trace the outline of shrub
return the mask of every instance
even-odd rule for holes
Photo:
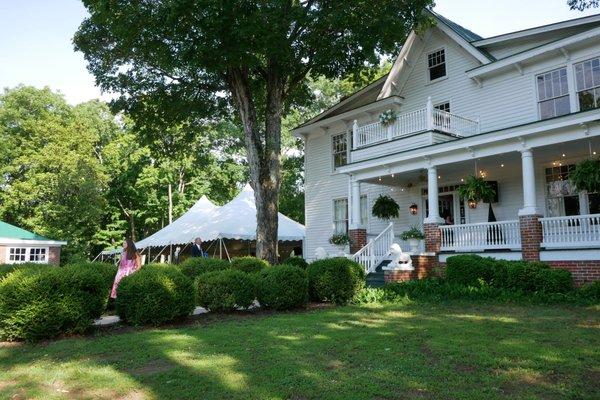
[[[32,270],[36,270],[52,268],[58,268],[55,266],[45,264],[31,263],[25,263],[21,264],[0,264],[0,280],[14,271],[24,269]]]
[[[594,281],[596,282],[586,284],[581,287],[578,291],[578,295],[583,299],[587,300],[593,303],[600,303],[600,281]]]
[[[123,321],[135,325],[158,325],[188,316],[194,309],[195,292],[193,282],[175,267],[170,265],[150,264],[138,271],[122,279],[119,285],[116,307],[117,313]]]
[[[230,264],[225,260],[218,259],[212,258],[190,257],[180,264],[179,267],[182,273],[183,273],[188,277],[193,280],[198,276],[204,273],[224,270],[229,268]]]
[[[299,267],[305,270],[307,269],[308,265],[308,264],[304,258],[297,256],[292,256],[294,257],[290,257],[283,262],[282,264],[291,265]]]
[[[346,304],[363,288],[365,275],[363,267],[354,261],[341,257],[314,261],[310,264],[307,270],[309,282],[309,293],[311,298],[318,301],[330,301],[337,304]]]
[[[261,306],[278,310],[285,310],[305,306],[308,300],[308,280],[306,270],[296,266],[283,264],[265,269],[261,271],[258,283],[258,300]]]
[[[106,272],[96,268],[87,268],[87,265],[71,265],[60,268],[53,267],[39,268],[18,268],[0,281],[0,337],[6,340],[24,340],[31,341],[54,337],[60,334],[82,333],[90,327],[93,319],[98,318],[105,309],[112,280]]]
[[[197,287],[197,304],[212,311],[233,311],[238,307],[243,308],[247,308],[251,306],[256,297],[256,280],[251,274],[235,269],[205,273],[199,276],[196,281]]]
[[[490,283],[494,275],[494,268],[495,260],[474,255],[456,255],[448,258],[446,262],[446,269],[445,274],[448,282],[458,284],[474,286],[479,285],[482,281],[486,283]]]
[[[269,267],[269,263],[267,261],[254,257],[238,257],[231,260],[231,268],[250,273],[258,272],[265,268]]]

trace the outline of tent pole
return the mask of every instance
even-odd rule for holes
[[[148,249],[148,263],[147,263],[148,265],[151,261],[151,246],[149,246]]]
[[[173,253],[172,242],[170,242],[170,249],[169,260],[169,264],[172,264],[173,262]]]
[[[223,259],[222,254],[222,247],[223,243],[222,242],[222,238],[219,238],[219,253],[220,259]]]
[[[224,245],[225,250],[227,257],[227,258],[229,262],[231,261],[227,248],[225,243]]]
[[[161,249],[163,250],[160,250],[156,257],[152,260],[154,262],[166,248],[168,245],[165,246]]]

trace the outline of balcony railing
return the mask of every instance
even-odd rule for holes
[[[398,115],[392,124],[385,126],[379,122],[369,124],[359,127],[355,120],[353,130],[353,147],[354,149],[395,139],[410,135],[415,133],[435,130],[461,137],[473,135],[479,133],[479,121],[434,108],[428,99],[427,106],[422,109]]]
[[[541,245],[546,248],[600,248],[600,214],[592,214],[588,215],[583,215],[541,218],[540,221],[542,225],[543,240]]]
[[[519,221],[505,221],[469,224],[440,226],[441,236],[441,251],[479,251],[497,249],[520,249],[521,243]]]

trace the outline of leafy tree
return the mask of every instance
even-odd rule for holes
[[[280,178],[281,130],[284,111],[294,104],[302,103],[311,97],[307,90],[307,75],[337,78],[378,63],[378,55],[396,52],[411,27],[425,19],[422,9],[431,5],[432,0],[382,1],[375,2],[353,1],[281,1],[139,0],[83,0],[90,15],[81,25],[74,39],[76,48],[84,53],[90,69],[103,89],[123,93],[114,105],[128,111],[136,120],[151,125],[157,121],[176,123],[187,121],[191,124],[228,113],[235,107],[243,128],[251,183],[255,191],[258,221],[257,238],[257,255],[274,263],[277,259],[277,219]]]
[[[599,6],[600,5],[600,1],[598,0],[568,0],[567,2],[571,10],[576,10],[583,11],[590,8],[595,8]]]

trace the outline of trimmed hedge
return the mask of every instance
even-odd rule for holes
[[[210,272],[225,270],[230,268],[230,265],[228,261],[219,259],[211,258],[194,257],[190,257],[180,264],[179,265],[180,270],[188,277],[193,280],[198,276],[205,273]]]
[[[14,271],[23,269],[32,270],[38,270],[52,268],[58,268],[57,266],[45,264],[31,263],[24,263],[20,264],[0,264],[0,280],[6,276]]]
[[[308,301],[308,280],[306,271],[299,267],[291,265],[282,264],[265,269],[261,271],[258,286],[258,301],[262,307],[278,310],[284,310],[302,307],[306,305]]]
[[[267,261],[254,257],[237,257],[232,259],[230,265],[232,269],[235,269],[250,273],[259,272],[265,268],[269,267],[269,263]]]
[[[515,261],[496,260],[491,258],[485,258],[475,255],[459,255],[447,258],[446,277],[448,283],[469,286],[475,286],[488,285],[492,287],[528,293],[569,293],[573,288],[572,274],[568,270],[550,268],[547,264],[539,262]]]
[[[353,261],[343,257],[339,257],[321,260],[318,260],[310,264],[307,270],[309,285],[309,294],[312,299],[318,301],[330,301],[336,304],[346,304],[364,287],[365,275],[363,267],[359,264]]]
[[[596,282],[586,284],[582,286],[579,290],[580,296],[585,299],[594,303],[600,303],[600,281],[594,281]]]
[[[57,336],[61,334],[69,334],[82,333],[90,327],[94,319],[100,317],[105,309],[114,276],[108,273],[108,269],[98,268],[96,264],[83,263],[59,267],[17,268],[0,281],[0,338],[7,340],[22,340],[33,341]]]
[[[122,320],[133,325],[158,325],[187,317],[193,311],[195,304],[195,293],[193,281],[186,276],[177,268],[171,265],[151,264],[143,267],[138,271],[122,279],[120,283],[116,300],[116,312]]]
[[[308,264],[304,258],[296,256],[294,256],[286,259],[282,264],[289,265],[291,265],[299,267],[305,270],[308,268]]]
[[[197,289],[197,304],[212,311],[235,311],[238,307],[246,309],[251,306],[256,297],[256,278],[251,274],[235,269],[216,271],[203,274],[197,277],[196,281]]]

